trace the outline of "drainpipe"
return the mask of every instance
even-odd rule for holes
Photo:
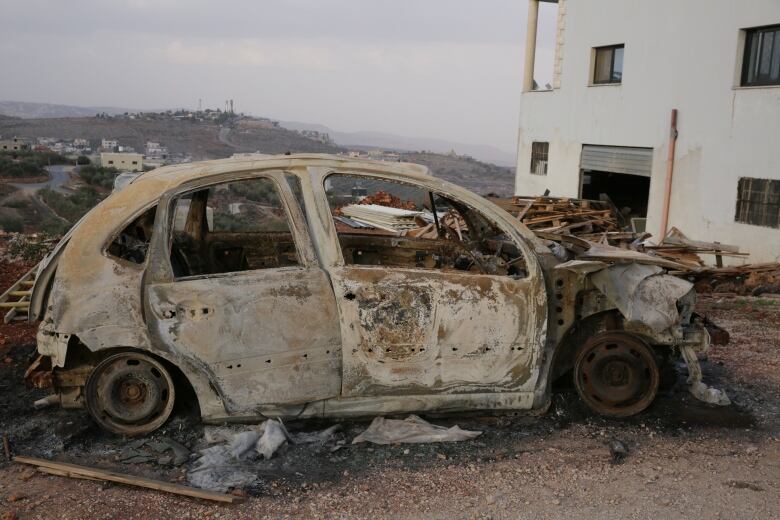
[[[528,5],[527,30],[525,49],[525,64],[523,86],[523,91],[528,92],[533,90],[533,77],[534,73],[537,32],[539,0],[529,0]]]
[[[668,230],[668,222],[670,210],[670,204],[673,176],[676,145],[678,135],[677,124],[678,109],[673,109],[671,113],[671,119],[669,141],[669,150],[667,162],[666,180],[665,187],[661,226],[661,241],[665,238]]]

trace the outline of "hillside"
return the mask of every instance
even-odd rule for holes
[[[272,124],[267,120],[248,118],[238,118],[225,125],[215,123],[170,119],[139,119],[86,117],[68,118],[24,119],[0,115],[0,136],[55,137],[66,139],[83,138],[96,142],[103,138],[117,139],[120,143],[143,151],[145,141],[157,141],[166,145],[171,153],[190,155],[195,160],[201,160],[228,157],[237,152],[259,152],[273,154],[290,152],[343,153],[345,149],[336,145],[323,143],[304,137],[298,133]],[[423,164],[429,167],[434,175],[473,190],[480,194],[495,193],[501,195],[511,195],[514,178],[512,169],[461,156],[422,152],[401,152],[401,160]]]
[[[292,131],[280,128],[239,127],[229,128],[212,123],[197,123],[180,120],[145,120],[90,118],[65,118],[25,119],[0,117],[0,135],[7,136],[42,137],[57,137],[66,139],[83,138],[95,141],[104,138],[116,139],[122,144],[142,150],[147,140],[163,142],[171,153],[189,154],[195,159],[208,159],[228,157],[237,152],[283,153],[288,152],[340,152],[342,148],[322,144],[304,137]]]
[[[400,153],[402,161],[422,164],[428,166],[434,175],[441,178],[467,188],[481,195],[494,194],[501,196],[509,196],[513,194],[514,178],[514,169],[495,165],[460,156],[445,155],[425,152]]]

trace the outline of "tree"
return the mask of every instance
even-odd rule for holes
[[[91,164],[91,160],[87,156],[83,155],[79,155],[76,161],[77,166],[78,165],[87,165]]]

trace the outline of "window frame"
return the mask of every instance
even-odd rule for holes
[[[623,77],[623,69],[625,58],[625,43],[603,46],[593,47],[593,69],[591,77],[591,85],[621,85]],[[609,80],[597,80],[596,76],[598,71],[599,57],[599,52],[611,51],[610,60]],[[615,72],[615,51],[618,49],[623,49],[623,58],[621,62],[620,79],[616,81],[613,79]]]
[[[452,201],[479,213],[480,217],[506,235],[514,244],[521,254],[526,266],[526,275],[518,280],[530,280],[534,275],[537,260],[530,246],[526,242],[521,233],[509,226],[489,216],[489,211],[471,202],[466,201],[457,194],[448,193],[438,188],[433,187],[416,179],[396,178],[388,174],[356,171],[332,170],[322,176],[321,181],[322,197],[320,203],[324,205],[328,215],[328,224],[333,240],[337,262],[336,266],[343,268],[414,271],[424,273],[441,273],[442,269],[411,266],[393,266],[347,263],[343,255],[341,244],[327,196],[326,184],[329,177],[336,176],[346,176],[356,178],[370,179],[409,186],[429,192],[435,195]],[[495,276],[463,271],[449,274],[457,274],[463,276]]]
[[[306,269],[311,265],[311,240],[309,234],[300,232],[294,222],[293,209],[285,185],[275,176],[286,173],[282,169],[259,172],[248,172],[237,175],[235,173],[217,177],[207,181],[187,186],[170,194],[167,203],[167,211],[164,236],[165,249],[162,253],[164,258],[165,268],[170,275],[170,282],[174,283],[178,282],[229,276],[240,276],[246,274],[289,270],[287,271]],[[295,246],[298,259],[297,265],[215,273],[202,274],[177,277],[174,273],[171,257],[173,242],[174,221],[176,213],[176,205],[181,197],[222,184],[245,181],[264,179],[268,179],[274,184],[288,220],[288,224]],[[305,210],[299,207],[301,213]]]
[[[547,176],[549,171],[549,149],[550,141],[532,141],[531,146],[530,175]],[[534,145],[546,145],[545,151],[543,152],[544,156],[544,159],[535,155],[534,149]],[[545,162],[544,169],[544,173],[536,173],[535,168],[535,163],[538,164],[538,162],[543,160]]]
[[[149,262],[151,254],[151,248],[154,242],[154,235],[158,229],[158,224],[159,204],[162,199],[155,199],[134,212],[131,217],[112,231],[108,238],[104,243],[101,251],[103,256],[111,260],[124,266],[132,267],[138,269],[144,269]],[[150,237],[148,249],[143,263],[136,263],[116,256],[110,253],[109,249],[113,243],[129,225],[152,208],[155,208],[154,222],[153,227],[153,235]]]
[[[772,229],[780,230],[780,179],[772,179],[752,177],[739,177],[737,184],[737,189],[734,221],[735,223]],[[756,206],[761,206],[776,207],[775,217],[776,221],[773,223],[763,223],[750,220],[751,213],[751,209],[756,209]],[[763,193],[764,202],[745,197],[743,192],[749,192],[754,182],[766,183]],[[772,191],[773,184],[776,184],[777,196],[778,202],[767,201]],[[771,212],[767,212],[771,216]]]
[[[780,36],[780,24],[773,24],[764,26],[742,29],[745,35],[744,42],[744,48],[742,54],[742,63],[739,86],[744,87],[757,87],[780,86],[780,70],[776,80],[768,79],[761,79],[757,71],[754,71],[755,77],[751,82],[748,78],[752,64],[754,69],[759,67],[762,60],[763,50],[761,43],[765,34],[769,33],[773,33],[773,43],[769,61],[770,70],[770,74],[775,51],[778,47],[777,40]],[[756,50],[755,61],[751,62],[752,54],[752,43],[757,36],[760,42],[756,44]]]

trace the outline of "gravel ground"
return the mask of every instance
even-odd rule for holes
[[[25,466],[0,462],[0,518],[195,518],[421,518],[693,518],[780,518],[780,300],[753,298],[710,299],[702,299],[699,308],[731,333],[731,345],[714,347],[704,367],[706,380],[726,390],[734,403],[726,408],[712,408],[688,397],[682,372],[674,389],[660,396],[652,407],[639,417],[614,421],[588,415],[570,389],[556,395],[552,409],[542,417],[515,415],[429,418],[432,422],[485,432],[477,440],[459,443],[382,446],[348,444],[368,423],[344,422],[341,431],[325,444],[291,446],[257,467],[262,479],[243,504],[227,506],[111,484],[42,475]],[[41,391],[25,389],[18,381],[32,350],[32,345],[1,345],[0,370],[0,430],[9,434],[16,453],[42,456],[173,481],[183,481],[185,469],[151,463],[123,464],[119,461],[128,449],[128,441],[100,433],[80,411],[31,410],[29,404]],[[194,450],[199,446],[203,428],[184,410],[151,438],[171,438]],[[614,438],[626,443],[630,452],[622,463],[614,463],[606,445]],[[323,428],[330,423],[288,423],[290,431]]]

